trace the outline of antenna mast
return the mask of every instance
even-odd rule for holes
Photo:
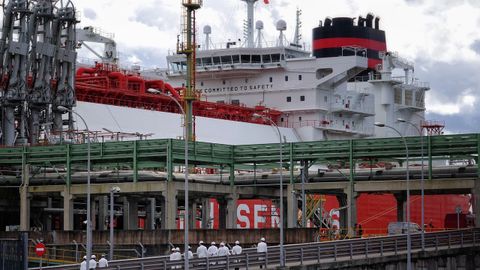
[[[293,43],[296,45],[300,45],[300,42],[302,38],[301,31],[302,23],[300,17],[302,14],[302,10],[297,8],[296,15],[296,24],[294,38]]]
[[[247,47],[252,48],[254,47],[254,42],[255,44],[254,37],[254,7],[255,3],[259,0],[241,0],[247,3],[247,19],[245,27],[245,35],[247,39],[246,43]]]

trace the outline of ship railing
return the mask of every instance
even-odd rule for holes
[[[219,50],[224,49],[243,48],[247,48],[242,40],[235,40],[237,41],[232,41],[216,43],[210,43],[209,46],[208,50]],[[293,48],[306,50],[307,48],[305,44],[301,44],[295,45],[293,45],[293,43],[284,44],[282,47],[278,42],[279,41],[266,41],[261,44],[261,47],[257,47],[255,44],[255,48],[264,48],[285,47],[289,47]],[[198,51],[203,51],[207,50],[207,47],[205,43],[203,43],[198,46]]]
[[[363,106],[353,105],[350,103],[343,104],[337,103],[332,103],[331,106],[331,110],[334,111],[346,111],[354,113],[374,114],[374,110],[371,106],[370,108],[368,107]]]
[[[262,266],[268,269],[273,269],[280,265],[280,259],[283,257],[287,267],[302,267],[330,263],[346,262],[383,257],[387,255],[402,256],[407,253],[407,234],[402,234],[378,237],[349,239],[334,241],[315,242],[283,245],[283,256],[280,256],[280,249],[278,245],[268,247],[267,252],[260,253],[254,248],[248,248],[243,250],[242,254],[201,258],[195,257],[189,260],[190,264],[188,268],[192,270],[209,269],[232,269],[236,268],[247,269],[257,269]],[[424,234],[425,251],[434,252],[453,249],[476,248],[480,242],[480,228],[474,228]],[[105,270],[137,270],[157,269],[161,270],[174,269],[183,269],[184,260],[169,260],[169,256],[159,256],[134,259],[111,261]],[[422,235],[414,232],[411,236],[411,251],[415,253],[422,252]],[[79,264],[48,267],[42,269],[55,269],[74,270],[79,269]],[[41,268],[30,268],[36,270]]]
[[[341,125],[336,123],[332,120],[303,120],[305,121],[294,122],[290,122],[281,124],[282,127],[290,128],[294,128],[311,127],[331,130],[333,131],[349,133],[353,133],[365,136],[373,135],[373,128],[364,128],[363,126],[359,125],[356,126],[351,123],[346,123]]]

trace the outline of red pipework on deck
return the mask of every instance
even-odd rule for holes
[[[183,88],[175,88],[169,84],[161,80],[148,80],[138,75],[139,74],[121,70],[116,65],[98,63],[92,68],[88,68],[82,67],[77,70],[76,83],[76,94],[77,100],[81,101],[111,105],[176,113],[180,113],[179,107],[169,98],[161,95],[150,93],[146,90],[153,88],[171,96],[183,104],[183,99],[181,95]],[[269,122],[261,118],[254,117],[254,114],[258,114],[263,115],[277,122],[282,112],[267,108],[264,106],[258,106],[251,108],[240,105],[223,104],[197,100],[193,106],[193,114],[197,116],[269,125]]]

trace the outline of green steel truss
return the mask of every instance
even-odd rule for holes
[[[369,160],[396,160],[401,162],[405,156],[405,149],[401,138],[391,138],[344,140],[287,143],[283,144],[283,153],[284,167],[291,169],[290,181],[294,181],[292,168],[300,161],[353,164],[358,161]],[[156,169],[167,171],[171,177],[174,166],[184,164],[184,140],[161,139],[121,142],[91,143],[91,157],[92,169],[101,168],[116,168],[133,170],[133,178],[136,182],[139,170]],[[230,171],[232,184],[235,170],[238,169],[274,167],[278,166],[279,156],[279,144],[237,145],[227,145],[199,142],[189,142],[189,163],[198,167],[222,168],[223,171]],[[87,152],[87,144],[76,145],[68,144],[63,145],[4,148],[0,149],[0,168],[21,168],[22,164],[30,164],[31,166],[64,168],[67,172],[66,181],[70,185],[70,175],[74,170],[86,170]],[[424,145],[425,159],[430,161],[434,159],[474,159],[478,162],[478,158],[480,151],[480,134],[459,134],[424,137]],[[418,159],[421,155],[421,137],[406,137],[409,150],[409,154],[412,159]],[[353,180],[353,170],[349,178]],[[431,174],[431,162],[428,162],[430,169]]]

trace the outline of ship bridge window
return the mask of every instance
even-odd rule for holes
[[[321,68],[323,69],[319,69],[316,71],[316,75],[317,79],[321,79],[331,74],[334,71],[330,68]]]
[[[286,96],[286,101],[289,102],[291,102],[292,99],[289,95],[287,98]]]
[[[271,63],[271,56],[269,55],[263,55],[262,58],[263,63]]]
[[[251,61],[251,55],[241,55],[241,62],[244,63],[250,63]]]
[[[303,79],[302,75],[298,75],[298,80],[302,80]]]
[[[289,77],[287,76],[285,76],[285,81],[288,81],[289,79]]]
[[[394,103],[397,104],[401,104],[402,102],[402,90],[397,88],[394,91]]]
[[[269,82],[272,83],[273,81],[273,77],[269,77]]]
[[[240,101],[238,100],[231,100],[231,104],[234,105],[240,105]]]
[[[209,56],[208,58],[202,58],[202,64],[205,66],[211,65],[212,64],[212,60]]]
[[[300,101],[305,101],[305,96],[301,95],[303,96],[300,96]]]
[[[273,54],[272,56],[271,54],[272,60],[273,63],[280,62],[280,54]]]
[[[405,105],[410,106],[414,105],[413,104],[412,99],[413,101],[413,94],[412,90],[405,90]]]
[[[220,57],[213,57],[213,64],[216,65],[221,64]]]
[[[222,56],[221,59],[222,64],[230,64],[232,63],[232,59],[231,56]]]
[[[259,55],[252,55],[252,63],[261,63],[261,56]]]
[[[240,59],[239,55],[233,55],[232,58],[234,64],[239,63],[240,63]]]

